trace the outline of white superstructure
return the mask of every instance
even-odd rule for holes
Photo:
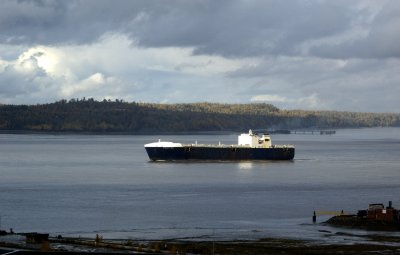
[[[197,141],[193,144],[184,144],[158,140],[158,142],[151,143],[143,145],[145,147],[171,148],[178,147],[227,147],[231,148],[236,147],[262,148],[280,147],[278,145],[272,146],[270,135],[266,134],[259,136],[251,131],[253,130],[249,130],[249,133],[242,133],[238,138],[238,145],[224,145],[220,143],[218,145],[208,144],[198,144]],[[284,147],[288,147],[285,144]]]
[[[238,139],[238,145],[241,146],[246,146],[254,148],[270,148],[271,146],[271,139],[269,135],[265,134],[264,134],[260,137],[256,134],[253,133],[250,129],[248,134],[244,133],[239,136]]]
[[[173,147],[183,147],[181,143],[176,143],[164,141],[159,140],[158,142],[146,144],[145,143],[144,147],[161,147],[165,148],[166,146],[166,148]]]

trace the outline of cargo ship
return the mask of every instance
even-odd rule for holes
[[[151,161],[167,161],[190,160],[210,160],[229,161],[252,160],[293,160],[295,153],[295,149],[293,145],[272,145],[271,139],[269,134],[263,134],[260,136],[249,129],[249,132],[238,135],[238,145],[210,144],[198,144],[197,142],[193,144],[184,144],[160,140],[157,142],[146,144],[144,146]]]

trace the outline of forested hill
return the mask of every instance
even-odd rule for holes
[[[400,126],[400,114],[363,113],[326,111],[281,110],[271,104],[218,104],[212,103],[170,104],[128,103],[120,100],[112,101],[104,100],[100,102],[92,99],[73,99],[69,101],[63,100],[54,103],[35,105],[0,105],[0,130],[39,131],[109,131],[138,133],[143,132],[173,132],[208,131],[242,131],[250,129],[289,129],[312,128],[336,128],[359,127],[390,126]]]

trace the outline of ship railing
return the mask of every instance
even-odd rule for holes
[[[185,147],[206,147],[225,148],[248,148],[251,146],[245,145],[239,145],[215,144],[201,144],[197,143],[195,144],[181,144]],[[294,145],[271,145],[270,149],[271,148],[294,148]],[[262,147],[254,147],[257,148],[264,148]]]
[[[199,147],[234,147],[234,145],[218,144],[200,144],[196,143],[198,144],[183,144],[183,146]],[[235,147],[237,147],[236,144]],[[245,147],[247,146],[242,146]]]
[[[271,145],[271,148],[294,148],[294,145],[289,145],[291,144],[287,145]]]

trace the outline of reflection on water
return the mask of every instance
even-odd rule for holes
[[[240,162],[238,163],[237,164],[238,168],[241,170],[251,170],[253,166],[252,162]],[[247,171],[242,171],[245,172]]]
[[[197,140],[207,144],[219,142],[226,144],[236,143],[236,135],[136,136],[56,135],[0,135],[0,214],[8,216],[2,218],[2,228],[13,228],[16,232],[32,231],[91,236],[95,233],[102,233],[105,237],[136,238],[160,238],[202,236],[213,235],[230,239],[243,238],[256,238],[268,236],[297,237],[320,240],[332,237],[331,233],[351,231],[310,224],[313,210],[356,212],[367,207],[369,203],[387,203],[390,199],[395,207],[400,208],[400,187],[398,183],[400,176],[400,129],[379,129],[338,130],[336,135],[329,136],[311,135],[276,135],[272,137],[275,144],[294,144],[296,148],[295,160],[288,162],[226,162],[150,163],[142,145],[159,139],[185,143]]]

